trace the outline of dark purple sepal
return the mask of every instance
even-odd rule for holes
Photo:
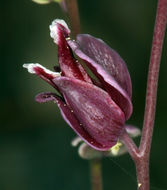
[[[57,31],[58,39],[57,37],[58,53],[58,61],[61,69],[62,75],[72,78],[76,78],[80,80],[84,80],[84,81],[92,83],[90,78],[83,67],[82,66],[74,57],[72,53],[71,49],[68,44],[66,40],[69,36],[69,34],[66,28],[60,24],[58,22],[57,25]]]
[[[77,130],[78,135],[82,137],[83,140],[89,143],[89,145],[96,149],[101,150],[106,150],[110,148],[115,145],[124,128],[124,124],[125,120],[124,114],[120,108],[115,103],[108,94],[108,93],[94,85],[75,79],[64,77],[59,77],[54,80],[55,84],[57,85],[60,91],[63,95],[66,101],[71,109],[71,111],[75,116],[80,125],[80,130]],[[82,136],[83,131],[86,135],[87,134],[86,138]],[[76,128],[73,124],[72,128],[76,131]],[[98,146],[94,145],[98,143]]]
[[[77,135],[81,137],[83,141],[84,141],[92,147],[92,148],[103,151],[107,150],[112,146],[106,146],[102,144],[99,143],[86,132],[83,126],[77,119],[72,111],[63,100],[54,93],[49,92],[46,92],[38,94],[35,98],[36,101],[42,103],[50,101],[52,101],[56,102],[61,112],[61,114],[64,119],[71,128],[75,131]]]
[[[133,106],[131,101],[130,99],[124,91],[122,91],[122,89],[118,86],[120,85],[113,85],[113,81],[112,80],[108,80],[106,83],[105,79],[102,83],[103,83],[105,90],[109,93],[111,97],[117,104],[122,110],[124,112],[126,120],[128,120],[129,119],[131,115],[133,110]],[[100,75],[99,78],[101,77]]]
[[[89,57],[97,63],[95,64],[101,65],[104,70],[115,79],[120,86],[124,89],[131,99],[132,93],[132,88],[130,76],[126,65],[124,61],[117,52],[108,46],[105,42],[100,39],[99,39],[87,34],[78,34],[76,40],[80,47],[83,52]]]
[[[47,73],[45,69],[38,66],[34,66],[33,71],[34,69],[35,74],[48,83],[56,89],[57,89],[57,87],[53,82],[52,80],[56,77],[55,76],[49,73]]]
[[[102,40],[98,39],[95,38],[89,35],[85,35],[83,34],[77,36],[77,43],[76,41],[68,40],[68,43],[73,50],[76,54],[78,56],[85,61],[87,65],[91,70],[99,79],[103,85],[103,88],[110,94],[112,98],[120,107],[124,112],[125,114],[126,119],[128,119],[131,115],[132,111],[131,94],[131,81],[129,73],[127,69],[126,65],[120,56],[115,51],[105,44]]]

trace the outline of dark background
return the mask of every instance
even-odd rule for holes
[[[38,5],[28,0],[7,1],[1,0],[0,4],[1,22],[1,45],[0,106],[0,190],[75,190],[73,189],[83,190],[90,189],[89,174],[89,162],[78,158],[77,149],[72,147],[70,143],[75,134],[67,124],[62,119],[56,105],[52,103],[39,104],[34,101],[34,96],[38,93],[44,91],[54,91],[49,85],[33,75],[28,74],[26,70],[22,68],[23,63],[37,62],[45,66],[50,69],[57,63],[57,48],[50,37],[48,27],[52,20],[56,18],[62,18],[67,20],[60,8],[58,4]],[[133,86],[133,99],[134,111],[132,116],[128,122],[142,128],[147,73],[155,14],[157,0],[88,0],[79,0],[79,6],[82,29],[83,33],[89,33],[104,40],[122,56],[126,62],[131,75]],[[167,35],[164,44],[160,75],[156,119],[151,155],[151,189],[167,189],[167,166],[166,162],[167,156],[167,126],[166,122],[167,114],[167,89],[166,85],[167,81]],[[133,163],[127,154],[119,158],[108,159],[108,158],[103,159],[103,167],[104,189],[123,190],[125,189],[132,190],[136,189],[135,170]]]

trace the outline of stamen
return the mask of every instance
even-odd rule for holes
[[[116,145],[111,148],[110,150],[114,156],[117,156],[121,146],[122,146],[122,143],[118,141]]]
[[[67,41],[71,39],[72,38],[68,37],[66,39]]]

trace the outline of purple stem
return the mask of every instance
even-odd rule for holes
[[[65,0],[65,1],[67,8],[67,12],[70,20],[72,31],[73,37],[75,38],[77,34],[81,33],[80,21],[79,16],[78,7],[77,0]]]
[[[147,157],[149,157],[150,149],[151,145],[154,122],[156,106],[157,88],[158,84],[159,70],[163,44],[165,32],[167,21],[167,0],[159,0],[158,2],[156,18],[155,24],[154,31],[150,61],[147,84],[146,101],[145,108],[144,121],[142,133],[141,141],[139,149],[141,154],[147,154]]]
[[[142,133],[139,149],[134,145],[134,143],[126,133],[121,136],[123,137],[121,137],[123,141],[127,147],[130,154],[135,163],[136,167],[137,178],[138,184],[138,189],[141,190],[149,190],[150,187],[149,182],[149,161],[150,153],[154,123],[155,117],[156,103],[157,91],[159,72],[160,63],[164,38],[167,21],[167,0],[158,0],[158,3],[155,23],[154,30],[152,46],[149,68],[147,84],[146,100],[145,109],[143,128]]]
[[[121,137],[121,140],[126,146],[130,155],[134,161],[138,158],[138,153],[139,151],[136,145],[132,139],[131,136],[130,138],[128,134],[125,130]]]
[[[147,86],[146,99],[145,110],[143,127],[140,145],[139,147],[139,151],[140,157],[135,161],[137,174],[138,184],[139,190],[149,190],[149,161],[151,145],[153,132],[155,116],[156,106],[157,92],[159,73],[160,63],[164,38],[167,21],[167,0],[159,0],[158,2],[156,18],[155,22],[153,38],[151,54],[150,58],[150,62],[148,75]]]

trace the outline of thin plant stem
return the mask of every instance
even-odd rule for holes
[[[126,131],[122,134],[121,139],[121,141],[124,143],[127,148],[129,153],[135,164],[136,168],[137,179],[137,183],[138,189],[143,190],[149,190],[149,161],[146,156],[142,157],[139,151],[139,150],[133,140],[129,136]]]
[[[70,20],[72,31],[73,37],[75,38],[77,34],[81,33],[80,21],[79,16],[78,7],[77,0],[65,0],[65,1],[67,8],[67,12]]]
[[[140,157],[135,161],[136,167],[138,185],[138,189],[141,190],[149,190],[150,186],[149,183],[149,161],[151,145],[153,132],[155,116],[156,106],[157,92],[159,73],[160,63],[164,38],[167,21],[167,0],[159,0],[158,3],[156,17],[154,29],[153,39],[150,60],[148,76],[147,84],[146,99],[145,110],[143,127],[141,140],[140,142],[139,151]]]
[[[156,18],[155,22],[153,38],[151,54],[150,58],[150,62],[148,75],[147,86],[146,99],[145,110],[143,127],[141,141],[139,149],[142,155],[148,154],[147,155],[148,158],[149,154],[151,145],[153,129],[154,125],[155,114],[156,106],[156,102],[157,92],[158,82],[160,63],[164,38],[167,21],[167,0],[159,0],[158,2]]]
[[[125,145],[126,146],[131,157],[134,161],[137,159],[139,150],[138,149],[138,148],[132,139],[127,133],[125,130],[121,137],[121,140]]]
[[[103,190],[102,179],[101,164],[101,160],[99,159],[92,159],[94,160],[90,160],[90,170],[91,174],[90,172],[91,178],[91,184],[92,190]]]
[[[159,74],[160,63],[164,38],[166,26],[167,24],[167,0],[158,0],[157,10],[155,23],[154,30],[152,46],[150,60],[148,75],[146,95],[146,100],[144,118],[142,134],[139,149],[135,146],[133,140],[128,137],[126,133],[123,134],[121,138],[125,145],[126,145],[129,152],[135,163],[136,169],[138,186],[138,190],[148,190],[150,189],[149,178],[149,161],[152,138],[152,137],[154,125],[156,105],[157,93],[158,82]]]
[[[138,190],[149,190],[150,188],[149,170],[149,159],[148,159],[144,157],[137,157],[139,158],[135,160],[136,171],[137,177],[137,182]]]

